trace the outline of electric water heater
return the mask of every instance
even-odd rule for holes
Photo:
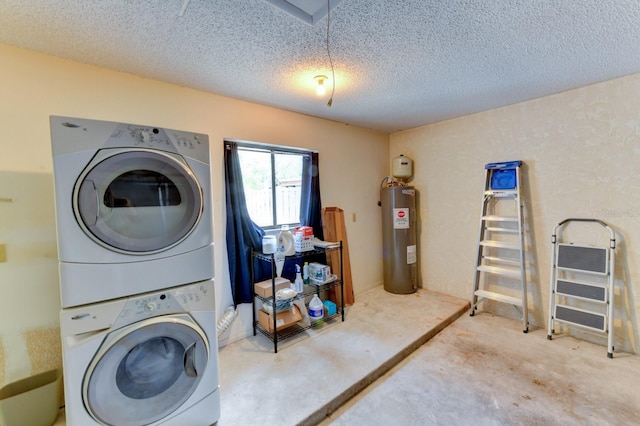
[[[383,229],[383,251],[384,289],[392,293],[403,294],[414,293],[417,289],[416,211],[416,192],[413,187],[405,186],[391,186],[381,188],[382,225]]]

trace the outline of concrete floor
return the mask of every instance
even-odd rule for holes
[[[346,321],[283,344],[275,355],[268,339],[260,335],[229,345],[220,351],[222,414],[219,426],[258,424],[288,425],[305,424],[338,425],[466,425],[621,425],[640,424],[640,357],[616,352],[613,359],[606,358],[606,347],[563,336],[547,341],[546,330],[535,329],[523,334],[520,322],[480,312],[473,317],[468,316],[467,301],[422,290],[412,295],[393,295],[379,288],[359,296],[354,306],[348,308]]]
[[[280,344],[277,353],[273,353],[273,344],[269,339],[260,334],[226,346],[220,350],[221,398],[221,415],[220,426],[229,426],[253,424],[278,425],[316,424],[406,357],[466,311],[469,302],[454,297],[423,291],[409,295],[393,295],[378,287],[358,297],[355,304],[347,309],[345,322],[337,322],[315,331],[308,331]]]
[[[260,334],[220,348],[221,396],[222,414],[218,426],[259,424],[272,425],[469,425],[623,425],[640,424],[640,357],[615,352],[613,360],[606,357],[606,347],[563,336],[547,341],[546,330],[532,329],[524,335],[520,322],[480,311],[473,318],[468,315],[468,301],[423,290],[411,295],[393,295],[379,287],[357,297],[356,304],[347,308],[346,322],[335,323],[282,342],[276,355],[270,340]],[[64,411],[55,425],[65,425]]]
[[[536,329],[524,335],[520,322],[485,314],[472,317],[463,316],[331,416],[323,425],[386,424],[411,425],[635,425],[640,424],[640,357],[616,353],[614,360],[606,357],[606,347],[591,344],[568,337],[546,340],[546,330]]]

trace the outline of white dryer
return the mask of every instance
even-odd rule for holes
[[[50,120],[53,156],[56,216],[60,270],[61,299],[63,308],[98,302],[214,278],[213,243],[209,147],[207,135],[153,127],[76,118],[52,116]]]
[[[220,416],[219,373],[213,281],[208,281],[142,295],[62,310],[61,315],[61,329],[63,352],[66,422],[70,425],[110,425],[125,426],[158,425],[208,425],[216,423]]]

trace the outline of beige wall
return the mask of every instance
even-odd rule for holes
[[[377,205],[379,180],[388,173],[388,135],[202,92],[56,58],[0,44],[0,150],[0,198],[13,198],[13,202],[0,202],[0,242],[7,245],[8,261],[0,264],[0,385],[60,365],[59,346],[43,345],[48,342],[57,345],[59,303],[52,181],[52,166],[49,126],[49,115],[63,115],[159,126],[208,134],[211,146],[216,278],[218,316],[231,303],[225,247],[222,139],[229,138],[316,149],[320,152],[321,189],[323,206],[337,206],[345,210],[354,284],[356,294],[382,283],[382,266],[370,261],[381,253],[380,214]],[[222,344],[250,334],[250,310],[243,306],[240,317],[223,337]],[[353,212],[358,220],[352,223]]]
[[[606,221],[620,233],[617,255],[616,348],[638,352],[640,292],[633,289],[639,280],[640,254],[633,250],[635,238],[640,238],[640,98],[640,74],[532,101],[390,135],[391,149],[388,135],[68,61],[0,44],[0,148],[0,199],[9,198],[11,202],[0,201],[0,244],[7,244],[7,262],[0,263],[0,385],[60,365],[58,317],[59,305],[52,184],[52,167],[48,116],[63,115],[154,125],[209,134],[212,153],[213,198],[216,251],[215,255],[218,316],[231,301],[224,243],[222,138],[231,138],[316,149],[320,152],[323,206],[338,206],[345,210],[354,285],[357,294],[382,283],[382,266],[378,260],[381,252],[380,213],[377,206],[379,182],[389,173],[390,159],[402,153],[415,160],[414,184],[420,192],[421,224],[420,250],[423,285],[427,288],[465,298],[470,298],[485,163],[515,159],[524,160],[525,197],[527,204],[529,301],[533,325],[546,325],[550,254],[550,235],[554,225],[566,217],[594,217]],[[223,337],[222,345],[250,334],[250,310],[243,306],[240,317]]]
[[[605,221],[619,233],[616,259],[615,348],[636,353],[640,350],[638,338],[640,301],[640,252],[637,248],[640,237],[640,85],[640,74],[626,77],[511,106],[393,134],[390,148],[391,158],[403,153],[414,160],[415,177],[412,183],[420,190],[422,230],[420,240],[423,285],[427,288],[470,299],[472,291],[482,191],[484,187],[484,164],[492,162],[523,160],[526,211],[529,306],[533,325],[546,327],[547,319],[551,255],[551,234],[555,225],[566,218],[595,218]],[[602,235],[597,225],[567,235],[575,242],[606,245],[608,234]],[[502,306],[488,306],[510,315],[511,311]],[[598,336],[583,336],[595,341],[603,342]]]

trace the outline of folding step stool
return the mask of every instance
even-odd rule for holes
[[[552,237],[552,267],[551,271],[548,334],[548,340],[553,338],[555,322],[573,325],[608,335],[608,357],[613,358],[613,312],[615,249],[616,244],[615,233],[605,222],[595,219],[574,219],[565,219],[554,227]],[[562,232],[573,222],[591,222],[601,224],[610,234],[608,247],[577,245],[562,241]]]
[[[521,160],[502,163],[490,163],[485,165],[485,187],[482,205],[474,286],[470,315],[473,316],[479,304],[485,300],[492,300],[512,305],[521,316],[523,324],[523,332],[528,333],[527,289],[525,271],[524,237],[520,171],[522,164]],[[520,293],[518,297],[488,290],[491,285],[496,286],[491,277],[505,277],[510,280],[515,280]]]

